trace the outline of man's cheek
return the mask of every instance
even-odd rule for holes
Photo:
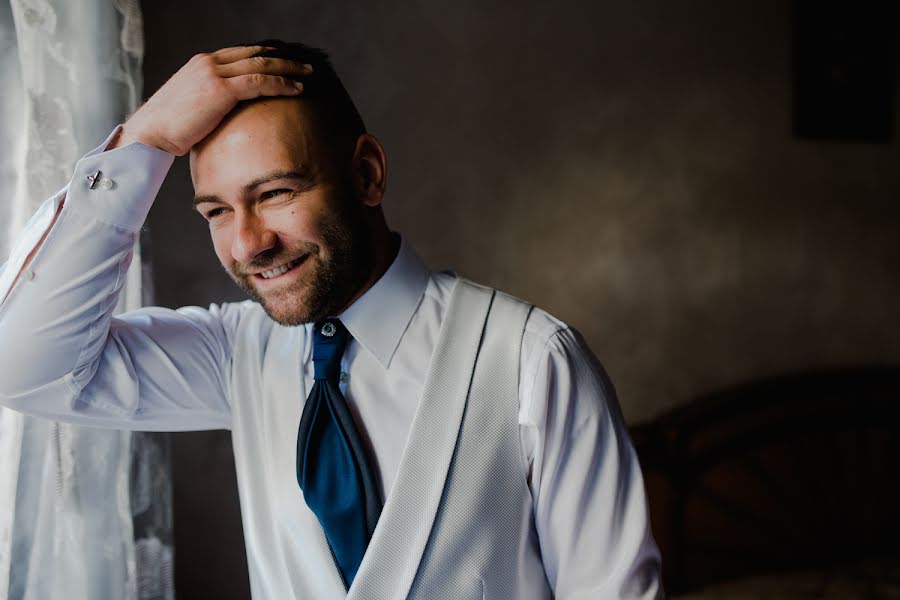
[[[219,234],[212,232],[212,239],[213,249],[221,264],[230,272],[235,272],[238,266],[232,254],[232,239],[226,235]]]

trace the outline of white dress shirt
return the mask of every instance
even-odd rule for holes
[[[289,434],[281,447],[264,438],[270,431],[296,431],[303,398],[279,398],[256,411],[258,424],[236,423],[234,403],[260,402],[270,394],[261,389],[259,398],[231,398],[229,392],[230,352],[235,335],[249,335],[240,322],[250,317],[275,328],[254,302],[177,309],[148,308],[111,317],[136,238],[174,156],[138,143],[103,152],[111,138],[79,161],[70,184],[40,208],[16,243],[0,283],[0,404],[39,416],[86,425],[141,430],[241,429],[243,442],[234,446],[249,561],[259,577],[285,577],[286,565],[253,565],[255,557],[266,556],[283,541],[255,532],[255,516],[284,510],[276,498],[295,492],[296,479],[253,481],[273,489],[249,491],[241,486],[258,466],[276,461],[289,467],[295,459]],[[557,598],[620,598],[645,584],[661,595],[658,552],[650,531],[642,478],[609,381],[579,335],[562,322],[536,307],[528,317],[521,353],[518,420],[523,474],[530,488],[546,577]],[[456,275],[429,271],[404,239],[394,262],[379,281],[339,316],[352,336],[342,360],[342,389],[376,467],[383,499],[390,493],[420,397]],[[312,388],[311,325],[294,328],[294,348],[262,379],[272,386],[299,370],[303,390]],[[49,226],[63,196],[66,202],[48,237],[13,289],[9,289],[27,256]],[[106,184],[92,186],[89,178],[99,170]]]

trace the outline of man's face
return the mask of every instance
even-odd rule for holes
[[[351,148],[342,156],[322,143],[323,137],[314,126],[312,109],[296,99],[275,98],[253,103],[236,110],[209,136],[191,151],[191,172],[195,190],[195,207],[208,221],[215,252],[231,278],[262,306],[273,320],[286,325],[297,325],[330,316],[342,309],[372,271],[372,244],[362,205],[355,197],[350,177]]]

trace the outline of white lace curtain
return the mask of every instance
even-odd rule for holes
[[[54,423],[0,408],[0,600],[90,599],[94,600],[173,599],[170,483],[166,439],[160,435],[99,430]],[[0,264],[4,263],[13,238],[39,204],[67,182],[78,157],[102,141],[140,100],[143,45],[139,0],[0,0],[0,148],[0,180],[4,191],[0,206]],[[137,252],[118,309],[139,308],[148,289],[141,282],[147,272]]]

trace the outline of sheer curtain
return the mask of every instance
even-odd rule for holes
[[[89,599],[93,600],[174,599],[172,580],[171,492],[166,437],[154,434],[98,430],[55,423],[0,409],[0,600]],[[139,0],[0,0],[0,145],[0,178],[5,199],[0,202],[0,264],[6,260],[11,240],[40,203],[65,184],[78,157],[97,144],[135,107],[141,95],[142,27]],[[147,299],[148,287],[141,284],[147,271],[137,251],[117,310],[136,308]]]

